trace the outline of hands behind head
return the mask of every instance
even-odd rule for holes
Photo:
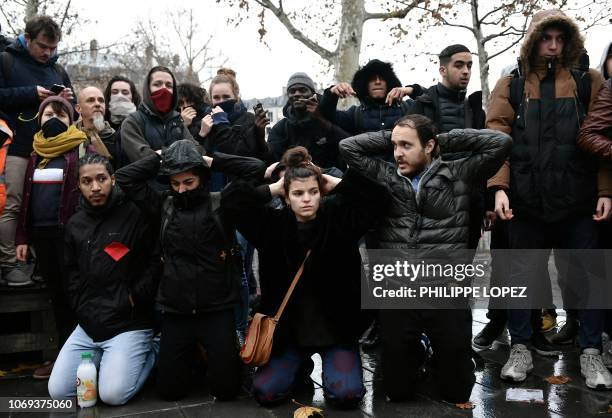
[[[355,92],[350,84],[345,82],[342,82],[335,85],[330,89],[331,93],[343,99],[349,97],[356,96]]]
[[[335,188],[341,181],[343,179],[332,176],[326,174],[322,174],[321,193],[322,195],[326,195],[332,192]]]
[[[405,96],[412,94],[414,88],[410,87],[396,87],[391,90],[387,95],[385,102],[385,105],[392,106],[396,101],[399,105]]]
[[[280,162],[276,162],[267,167],[267,168],[264,175],[264,178],[271,178],[273,172],[279,163]]]

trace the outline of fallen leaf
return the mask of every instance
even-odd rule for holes
[[[321,418],[325,415],[323,415],[323,410],[318,408],[306,406],[303,406],[299,408],[294,412],[294,418]]]
[[[461,403],[455,404],[456,407],[460,409],[473,409],[476,407],[470,402],[466,402],[468,403]]]
[[[550,376],[550,377],[543,379],[546,381],[550,384],[556,385],[560,385],[565,384],[571,381],[570,377],[564,376]]]

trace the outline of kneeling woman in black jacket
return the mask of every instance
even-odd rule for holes
[[[169,400],[179,399],[187,394],[197,344],[201,344],[207,352],[209,380],[212,394],[218,399],[225,400],[235,397],[240,387],[241,373],[234,319],[234,308],[238,301],[239,282],[242,266],[236,250],[232,231],[227,229],[223,216],[213,202],[215,195],[208,192],[209,169],[192,141],[178,140],[160,154],[153,154],[122,168],[116,175],[116,181],[133,201],[161,221],[160,238],[164,267],[157,298],[163,315],[158,374],[158,391],[163,398]],[[242,157],[218,156],[212,169],[235,175],[239,172],[262,176],[265,166],[258,160]],[[168,179],[172,191],[159,192],[149,186],[149,181],[157,176]]]
[[[225,215],[230,217],[239,231],[258,249],[260,265],[261,298],[261,312],[274,316],[296,272],[304,260],[308,250],[312,250],[303,272],[277,328],[270,362],[257,370],[253,380],[253,395],[260,404],[268,405],[277,403],[288,397],[303,362],[314,353],[319,353],[323,361],[323,383],[325,396],[333,403],[343,406],[355,406],[365,394],[358,344],[358,339],[364,329],[360,304],[361,261],[357,242],[382,213],[387,196],[382,186],[351,170],[341,179],[321,174],[321,170],[313,164],[305,147],[296,147],[286,152],[282,161],[287,167],[283,178],[274,184],[255,187],[251,182],[236,180],[223,190],[221,205]],[[284,198],[287,206],[282,209],[271,209],[267,203],[276,196]]]

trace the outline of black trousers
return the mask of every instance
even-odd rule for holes
[[[421,334],[425,333],[429,338],[433,349],[432,363],[439,392],[443,399],[452,403],[463,403],[468,401],[475,381],[471,344],[472,328],[472,317],[470,308],[459,310],[380,310],[380,319],[382,342],[382,357],[383,385],[386,395],[393,401],[402,401],[412,398],[418,390],[417,373],[424,360],[424,352],[421,342]]]
[[[207,371],[212,395],[219,400],[230,400],[238,394],[241,385],[242,365],[239,355],[235,325],[234,309],[230,309],[194,315],[184,315],[164,313],[162,321],[162,330],[158,365],[157,388],[159,395],[165,400],[177,400],[187,395],[190,384],[197,351],[196,344],[201,343],[207,354]]]
[[[46,283],[49,290],[53,306],[58,337],[58,350],[62,347],[72,332],[75,328],[77,324],[76,316],[70,307],[65,289],[66,285],[63,272],[63,250],[64,244],[63,233],[63,229],[56,227],[33,227],[31,234],[31,244],[35,251],[39,271]]]

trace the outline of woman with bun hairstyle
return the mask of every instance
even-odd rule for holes
[[[320,168],[314,165],[306,148],[299,146],[286,151],[281,162],[285,167],[284,176],[274,183],[257,186],[253,183],[239,179],[232,182],[222,192],[221,208],[237,228],[258,250],[260,266],[261,300],[261,312],[273,316],[280,305],[294,276],[310,250],[303,273],[285,310],[275,334],[273,350],[269,363],[257,369],[253,381],[253,396],[261,405],[273,405],[287,399],[298,377],[301,365],[314,353],[319,353],[323,361],[323,380],[324,394],[330,402],[343,407],[354,407],[362,398],[365,392],[362,376],[358,339],[367,324],[360,308],[360,280],[362,272],[358,241],[383,213],[388,196],[382,186],[350,168],[342,179],[323,174]],[[274,197],[281,197],[287,205],[278,210],[267,205]]]
[[[265,128],[269,123],[264,110],[261,108],[257,109],[255,114],[248,112],[240,97],[240,90],[236,78],[236,74],[232,69],[220,68],[211,82],[209,92],[213,108],[212,113],[203,118],[199,134],[200,138],[207,138],[207,143],[212,145],[218,151],[231,154],[254,157],[264,161],[271,162],[271,158],[265,138]]]

